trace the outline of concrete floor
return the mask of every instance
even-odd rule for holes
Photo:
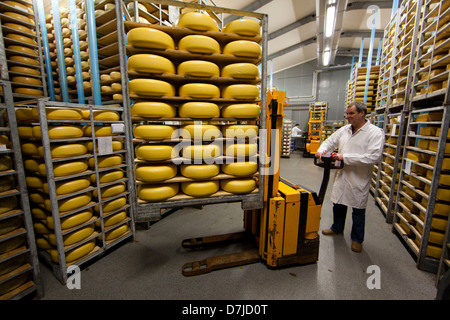
[[[321,236],[320,244],[319,261],[313,264],[273,270],[260,263],[216,271],[201,276],[187,277],[182,275],[181,268],[184,263],[220,254],[239,251],[238,244],[219,249],[192,251],[181,248],[181,240],[188,238],[233,232],[242,230],[242,211],[239,203],[211,205],[202,209],[192,208],[181,209],[154,224],[148,230],[137,227],[136,242],[128,242],[81,270],[81,289],[70,289],[58,282],[46,265],[41,266],[45,295],[44,300],[126,299],[153,300],[306,300],[433,300],[436,295],[433,274],[418,270],[413,259],[399,239],[393,234],[391,225],[387,224],[383,215],[370,196],[366,216],[366,236],[362,253],[353,253],[350,248],[351,215],[349,213],[344,237],[331,237]],[[281,175],[288,180],[318,192],[322,178],[322,169],[313,165],[313,159],[303,158],[301,152],[297,151],[290,158],[281,158]],[[331,206],[329,199],[332,183],[331,179],[322,212],[321,229],[330,227],[332,221]],[[381,289],[371,289],[367,288],[367,280],[373,274],[367,273],[368,267],[374,265],[379,266]]]

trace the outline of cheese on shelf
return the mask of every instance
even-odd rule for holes
[[[201,140],[210,141],[214,138],[218,138],[221,137],[221,132],[218,126],[213,125],[201,124],[193,124],[191,125],[186,125],[181,127],[179,131],[179,135],[184,139]]]
[[[179,18],[177,25],[177,27],[191,29],[197,31],[211,31],[215,32],[219,31],[217,23],[213,18],[206,14],[199,12],[193,11],[191,12],[187,12],[182,14]]]
[[[176,108],[166,103],[160,102],[136,102],[131,107],[131,115],[137,117],[151,118],[170,117],[176,117]]]
[[[255,144],[234,144],[226,146],[224,154],[228,156],[238,157],[242,157],[244,156],[246,157],[254,155],[257,153],[257,145]]]
[[[241,176],[246,176],[251,175],[257,172],[258,168],[258,163],[256,162],[235,162],[233,163],[225,163],[221,165],[221,169],[224,173],[232,175]]]
[[[215,63],[207,61],[199,60],[188,60],[190,61],[185,61],[178,65],[178,75],[184,75],[196,77],[219,77],[220,73],[219,67]]]
[[[128,58],[128,70],[133,71],[150,73],[159,74],[175,74],[175,68],[172,62],[168,59],[161,56],[156,55],[152,54],[134,54]]]
[[[127,45],[143,48],[160,49],[169,49],[173,50],[175,47],[174,42],[170,35],[162,31],[153,28],[139,27],[130,30],[127,34]]]
[[[177,173],[177,166],[173,164],[156,164],[154,165],[137,165],[135,169],[136,175],[136,179],[141,181],[148,182],[158,182],[166,180],[175,177]]]
[[[202,83],[188,83],[181,86],[179,90],[179,97],[188,97],[196,99],[203,99],[220,98],[220,91],[218,87],[212,84]]]
[[[252,41],[246,40],[235,40],[226,44],[223,50],[223,54],[228,55],[233,55],[238,57],[249,58],[257,59],[261,57],[261,46],[257,43]]]
[[[260,36],[260,26],[258,22],[257,21],[246,18],[240,18],[242,19],[237,19],[230,22],[222,29],[222,32],[227,33],[234,33],[242,36],[246,36],[251,37]]]
[[[175,136],[176,130],[176,126],[163,125],[151,124],[149,125],[139,125],[135,126],[133,131],[136,138],[146,139],[147,140],[159,140],[170,139]]]
[[[221,152],[220,148],[218,145],[212,144],[207,144],[203,145],[199,144],[195,144],[183,148],[182,151],[182,156],[186,158],[199,160],[201,159],[206,160],[214,158],[218,156],[220,156]]]
[[[222,97],[226,99],[249,100],[254,100],[258,98],[259,96],[259,89],[256,85],[246,84],[236,84],[225,87],[222,92]]]
[[[146,201],[152,201],[150,202],[161,201],[166,200],[174,196],[178,193],[179,189],[179,183],[165,183],[167,184],[144,185],[139,185],[137,190],[139,198]]]
[[[239,138],[254,137],[258,135],[258,129],[259,129],[257,125],[227,125],[222,127],[222,133],[224,137],[234,137]]]
[[[174,149],[172,145],[138,145],[135,149],[135,156],[139,159],[151,161],[162,161],[171,159],[175,154]]]
[[[208,36],[200,35],[189,35],[184,37],[179,41],[178,46],[178,50],[184,51],[188,51],[193,53],[208,54],[220,54],[220,46],[218,42],[214,39]]]
[[[181,188],[182,192],[188,195],[196,197],[204,197],[209,196],[215,193],[219,190],[219,181],[215,180],[217,181],[212,181],[190,182],[182,182],[181,184]]]
[[[227,118],[250,119],[258,118],[260,114],[260,106],[256,104],[234,104],[223,107],[221,111],[223,117]]]
[[[223,68],[221,72],[222,77],[231,77],[237,79],[249,80],[253,80],[259,78],[259,70],[257,66],[253,64],[249,63],[233,63],[235,64],[230,64],[224,67]]]
[[[225,191],[235,194],[244,194],[252,192],[256,187],[256,182],[255,180],[250,178],[251,179],[243,179],[221,180],[220,183],[220,187]]]
[[[182,105],[179,109],[179,116],[182,117],[198,118],[202,119],[218,117],[220,116],[220,109],[218,105],[213,103],[203,102],[189,102]]]
[[[170,96],[175,96],[175,89],[173,85],[167,82],[159,80],[151,79],[134,79],[129,82],[129,88],[130,94],[134,94],[138,95],[155,97]]]
[[[182,164],[180,167],[180,173],[185,177],[195,179],[208,179],[215,176],[219,174],[220,168],[218,164]]]

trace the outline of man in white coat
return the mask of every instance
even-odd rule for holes
[[[352,250],[356,252],[361,252],[364,238],[365,217],[365,213],[370,187],[370,182],[374,165],[379,161],[384,147],[384,134],[382,129],[370,123],[365,117],[367,112],[367,108],[365,104],[361,102],[353,102],[346,109],[347,120],[349,124],[340,128],[321,144],[315,156],[316,158],[320,158],[324,152],[332,152],[338,149],[333,158],[344,162],[344,168],[336,171],[331,197],[333,204],[333,224],[330,229],[326,229],[321,232],[325,235],[343,235],[347,209],[348,206],[352,208],[352,215],[353,223],[351,232],[352,246]]]

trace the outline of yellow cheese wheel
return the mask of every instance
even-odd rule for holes
[[[125,191],[126,190],[126,186],[125,182],[122,182],[117,184],[101,188],[101,197],[103,198],[107,198],[112,197],[121,193]],[[96,188],[92,193],[94,197],[98,198],[98,191]]]
[[[12,176],[8,176],[3,178],[0,180],[0,192],[3,192],[12,189],[15,185],[15,181],[13,177]]]
[[[167,96],[175,96],[175,89],[173,85],[167,82],[159,80],[149,79],[134,79],[129,82],[129,88],[130,94],[134,94],[142,96],[158,97]]]
[[[50,244],[50,243],[47,239],[43,237],[38,237],[40,238],[36,238],[36,244],[38,248],[38,249],[43,250],[47,250],[54,249],[54,246]]]
[[[110,241],[115,239],[121,236],[127,232],[128,230],[128,224],[125,224],[123,225],[105,233],[105,239],[106,241]]]
[[[122,179],[124,176],[124,171],[120,169],[111,171],[105,172],[103,172],[99,174],[99,179],[98,179],[101,184],[104,183],[108,183]],[[93,183],[97,183],[97,178],[96,174],[92,174],[90,177],[90,181]]]
[[[5,38],[11,39],[17,41],[29,44],[36,46],[37,46],[37,42],[33,39],[29,37],[16,34],[6,34]]]
[[[164,50],[169,49],[173,50],[175,47],[173,39],[166,33],[162,31],[156,29],[143,27],[138,27],[130,30],[127,34],[127,44],[136,47],[158,49]]]
[[[168,183],[166,184],[144,185],[138,185],[138,197],[143,200],[153,202],[166,200],[174,196],[178,193],[179,189],[179,183]]]
[[[23,226],[23,217],[21,216],[12,216],[12,217],[4,219],[2,219],[2,223],[0,225],[0,235],[3,235],[17,229],[18,228],[22,226]]]
[[[103,218],[103,223],[104,227],[108,227],[116,224],[121,222],[128,217],[126,211],[122,211],[120,212],[119,212]],[[97,220],[95,223],[96,226],[99,227],[101,226],[101,220]]]
[[[213,125],[199,124],[195,124],[191,125],[186,125],[180,128],[180,136],[184,139],[201,140],[210,141],[214,138],[218,138],[221,137],[221,132],[218,126]]]
[[[218,87],[212,84],[202,83],[188,83],[181,86],[179,90],[179,96],[184,97],[188,97],[196,99],[203,99],[220,98],[220,91]]]
[[[17,256],[6,260],[0,263],[0,276],[8,273],[14,270],[23,265],[26,261],[26,256],[22,254],[22,255]]]
[[[260,36],[260,26],[258,22],[257,21],[246,18],[242,18],[240,19],[234,20],[228,23],[222,30],[222,32],[229,33],[234,33],[243,36],[247,36],[251,37]]]
[[[233,163],[225,163],[221,165],[221,169],[224,173],[232,175],[241,176],[245,176],[254,174],[258,169],[258,163],[256,162],[237,162]]]
[[[39,154],[38,150],[39,144],[30,142],[28,143],[23,143],[21,147],[22,152],[24,155],[31,156],[38,156],[39,158]]]
[[[60,219],[60,225],[62,230],[68,229],[82,224],[88,221],[92,218],[93,214],[92,208],[88,208],[88,209],[82,212],[66,217]],[[54,229],[54,224],[53,217],[49,215],[46,219],[47,228]]]
[[[34,30],[32,30],[32,29],[20,24],[12,23],[6,22],[8,23],[4,23],[4,26],[7,27],[20,31],[26,33],[33,35],[35,35],[36,34]]]
[[[182,105],[179,109],[179,116],[184,117],[204,119],[218,117],[220,116],[220,109],[218,105],[213,103],[203,102],[189,102]]]
[[[158,164],[154,165],[137,165],[135,169],[136,179],[141,181],[148,182],[158,182],[166,180],[175,177],[177,173],[177,166],[174,164]]]
[[[221,113],[222,113],[222,117],[228,118],[247,119],[251,119],[258,118],[260,114],[260,106],[256,104],[232,104],[234,105],[229,105],[222,108]]]
[[[27,54],[31,55],[38,56],[38,52],[33,49],[26,47],[15,45],[11,45],[7,47],[7,49],[15,51],[20,53]]]
[[[12,168],[12,161],[10,157],[8,156],[0,156],[0,171],[4,171],[8,170]]]
[[[56,163],[53,165],[55,178],[56,177],[58,177],[72,175],[86,171],[88,168],[86,161],[72,161],[74,162],[62,163]],[[39,165],[38,170],[39,168],[39,173],[44,176],[46,175],[46,167],[44,163]]]
[[[3,3],[13,7],[20,10],[28,12],[28,8],[23,4],[19,3],[15,1],[11,1],[7,0],[5,1],[3,1]]]
[[[135,127],[133,131],[136,138],[139,138],[149,140],[157,140],[170,139],[175,135],[176,131],[176,127],[167,125],[158,125],[139,125]]]
[[[127,202],[127,198],[125,197],[120,197],[118,198],[117,198],[102,204],[102,211],[103,213],[110,212],[114,211],[124,206]],[[94,209],[96,212],[100,212],[100,208],[99,205],[95,205]]]
[[[258,98],[259,96],[259,89],[256,85],[244,84],[234,84],[236,85],[231,85],[224,88],[222,92],[222,97],[226,99],[235,99],[250,100],[254,100]]]
[[[137,117],[159,118],[162,117],[176,117],[176,108],[166,103],[160,102],[136,102],[131,107],[131,115]]]
[[[248,58],[252,58],[256,59],[261,57],[261,46],[257,43],[252,41],[244,40],[237,40],[227,43],[223,50],[223,54],[228,55],[233,55],[239,57]]]
[[[91,185],[89,179],[83,178],[80,179],[78,179],[67,181],[57,182],[55,183],[56,193],[58,195],[73,193],[87,188]],[[43,183],[43,189],[45,193],[49,193],[48,183]]]
[[[17,120],[39,120],[39,118],[35,118],[35,114],[33,110],[35,108],[16,108],[15,111],[16,116]]]
[[[72,108],[57,108],[47,107],[46,110],[46,114],[48,119],[55,120],[81,120],[83,119],[82,115],[82,111],[80,109]],[[38,113],[38,112],[37,108],[34,108],[33,112],[37,117]]]
[[[44,94],[42,90],[29,88],[15,88],[13,91],[14,93],[26,95],[35,96],[43,96]]]
[[[110,156],[103,156],[97,157],[97,164],[99,168],[105,168],[118,166],[122,164],[123,160],[123,159],[122,155],[118,154]],[[93,169],[95,165],[95,161],[94,158],[89,158],[88,163],[89,167]]]
[[[219,174],[220,168],[218,164],[181,164],[180,169],[180,173],[185,177],[195,179],[206,179],[210,178]]]
[[[219,190],[219,181],[203,181],[199,182],[185,182],[181,183],[181,188],[182,192],[188,195],[196,197],[204,197],[209,196],[215,193]]]
[[[17,83],[35,85],[42,86],[42,81],[38,79],[31,77],[19,76],[15,76],[17,77],[12,77],[12,82],[16,82]]]
[[[117,111],[103,110],[94,110],[93,112],[93,116],[94,120],[105,121],[116,121],[120,120],[120,116],[118,112]]]
[[[188,51],[193,53],[208,54],[220,54],[220,46],[218,42],[214,39],[208,36],[200,35],[189,35],[184,37],[179,41],[178,46],[178,50],[184,51]]]
[[[128,58],[128,70],[131,71],[160,74],[175,74],[175,68],[172,62],[168,59],[164,57],[152,54],[134,54]]]
[[[95,136],[97,137],[112,136],[120,134],[118,133],[112,133],[112,129],[111,126],[107,125],[102,126],[100,125],[95,125],[94,129],[95,133]],[[89,137],[93,136],[92,135],[92,129],[90,125],[88,125],[82,129],[84,129],[84,136]]]
[[[237,79],[251,80],[259,78],[259,70],[257,66],[253,64],[249,63],[233,63],[235,64],[230,64],[224,67],[221,72],[221,76],[224,77],[231,77]]]
[[[87,153],[87,147],[83,144],[64,144],[66,145],[52,146],[51,147],[51,154],[53,158],[63,158],[79,156],[83,155]],[[43,151],[43,147],[39,147],[38,150],[42,158],[44,157]]]
[[[79,138],[83,136],[83,131],[81,127],[77,126],[74,126],[68,125],[66,126],[50,126],[48,129],[48,134],[50,139],[60,139],[75,138]]]
[[[92,196],[88,191],[88,193],[80,195],[70,198],[59,201],[59,209],[60,213],[63,212],[71,211],[82,207],[86,205],[91,201],[92,197]],[[45,208],[50,211],[52,209],[51,207],[50,200],[45,200]]]
[[[63,236],[63,243],[65,246],[74,244],[86,239],[87,238],[93,234],[95,230],[95,226],[93,222],[92,224],[89,225],[73,232],[69,234]],[[53,233],[49,237],[49,241],[52,245],[56,246],[56,239]]]
[[[184,28],[188,28],[197,31],[212,31],[216,32],[220,30],[219,29],[216,21],[212,17],[207,14],[194,11],[190,11],[192,12],[187,12],[182,14],[179,18],[177,23],[177,27]]]
[[[220,183],[220,187],[225,191],[235,194],[243,194],[252,192],[256,187],[256,183],[254,179],[239,179],[233,180],[235,179],[231,180],[221,180]]]
[[[23,235],[15,236],[9,239],[5,239],[1,242],[0,243],[0,255],[13,250],[17,248],[23,244],[26,240],[26,238],[25,234],[21,234]]]
[[[171,159],[175,154],[173,146],[169,145],[140,145],[135,148],[135,155],[138,159],[152,161],[162,161]]]
[[[194,144],[183,148],[182,151],[182,156],[186,158],[195,159],[202,159],[206,160],[214,158],[218,156],[220,156],[221,152],[219,145],[211,144],[202,145],[198,144]]]
[[[407,158],[417,162],[427,163],[429,160],[431,155],[420,152],[413,151],[409,151],[411,150],[407,151]]]
[[[254,137],[258,135],[258,126],[254,125],[228,125],[222,127],[222,133],[224,137],[234,137],[239,138]]]
[[[188,60],[190,61],[185,61],[178,65],[177,73],[180,75],[184,75],[196,77],[219,77],[220,73],[219,67],[215,63],[207,61],[199,60]]]
[[[33,130],[31,126],[20,126],[16,129],[18,129],[18,133],[20,138],[22,139],[26,139],[33,138]]]
[[[9,60],[33,66],[40,66],[40,64],[38,60],[23,56],[15,55],[9,57]]]
[[[3,14],[7,16],[23,22],[34,25],[34,20],[33,20],[27,16],[20,14],[12,12],[3,12]]]
[[[34,231],[38,234],[42,235],[45,234],[49,234],[51,231],[44,223],[40,222],[35,222],[33,225]]]
[[[16,208],[18,204],[17,199],[16,197],[9,197],[7,198],[2,198],[2,201],[0,205],[0,214],[1,214],[14,209]]]
[[[65,259],[66,263],[70,263],[74,261],[78,260],[86,256],[95,249],[95,239],[92,240],[66,253]],[[59,263],[58,256],[58,251],[54,249],[49,251],[51,259],[54,263]]]
[[[257,152],[257,145],[255,144],[234,144],[226,146],[224,154],[228,156],[246,157],[255,155]]]

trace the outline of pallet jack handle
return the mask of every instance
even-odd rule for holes
[[[318,196],[320,204],[322,204],[323,203],[326,192],[328,185],[330,173],[331,168],[332,169],[342,169],[344,165],[344,162],[342,161],[337,165],[336,166],[336,162],[333,157],[335,153],[334,152],[328,153],[329,152],[324,152],[321,157],[322,158],[314,158],[314,164],[320,167],[323,167],[324,169],[323,177],[322,182]]]

